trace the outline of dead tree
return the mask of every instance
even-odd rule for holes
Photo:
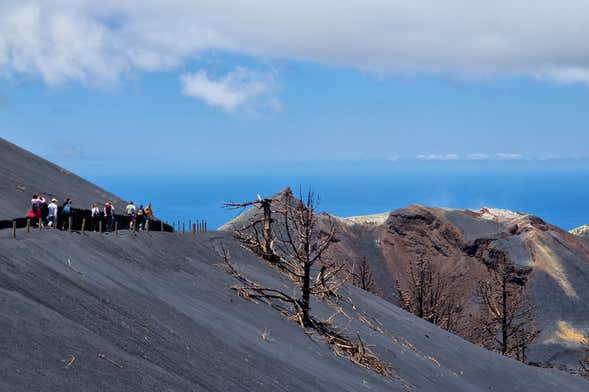
[[[324,338],[336,355],[347,358],[357,365],[370,369],[383,376],[388,377],[393,377],[393,368],[388,364],[380,360],[378,356],[363,342],[359,334],[357,334],[357,342],[350,338],[340,329],[333,325],[332,317],[323,321],[317,320],[308,315],[308,325],[302,324],[302,317],[303,311],[301,307],[302,301],[280,290],[264,287],[244,276],[232,265],[229,259],[229,252],[223,246],[218,252],[223,259],[223,268],[243,285],[231,287],[241,297],[257,303],[261,302],[265,303],[284,314],[290,319],[298,319],[300,326],[309,327]],[[291,315],[289,309],[283,307],[284,303],[295,309],[295,318]]]
[[[272,205],[273,199],[269,198],[262,198],[259,194],[257,200],[241,203],[227,203],[223,206],[230,209],[243,209],[252,206],[256,206],[262,209],[263,213],[262,218],[256,217],[241,228],[234,230],[234,234],[237,239],[248,248],[261,257],[270,262],[275,263],[279,260],[273,249],[273,236],[272,225],[273,221],[272,214]]]
[[[584,349],[583,348],[584,354],[583,358],[579,361],[580,367],[580,375],[584,377],[589,379],[589,329],[588,329],[584,336],[584,338],[582,342]]]
[[[310,295],[333,295],[337,286],[335,279],[338,273],[342,270],[343,266],[329,261],[326,253],[335,238],[336,231],[334,222],[330,221],[326,230],[319,230],[316,212],[318,198],[310,191],[305,195],[304,202],[295,199],[292,193],[287,193],[281,203],[276,209],[276,214],[281,216],[280,225],[274,229],[276,254],[280,257],[280,265],[297,284],[300,290],[300,296],[299,303],[301,311],[300,320],[303,326],[310,326]],[[319,267],[319,271],[314,267],[316,263]]]
[[[464,295],[456,291],[453,286],[454,277],[450,274],[442,272],[439,267],[426,260],[420,255],[418,261],[410,263],[408,274],[408,289],[403,289],[397,281],[397,288],[401,307],[419,317],[452,332],[457,332],[464,315]]]
[[[487,349],[495,351],[523,362],[527,361],[526,350],[539,334],[535,324],[535,310],[525,291],[526,276],[529,271],[522,269],[518,269],[509,262],[506,255],[502,252],[497,254],[496,260],[489,264],[489,279],[480,282],[475,293],[480,306],[480,315],[475,318],[474,329],[475,333],[474,337],[475,341]]]
[[[352,283],[353,285],[362,289],[369,292],[374,292],[374,288],[375,284],[371,270],[368,261],[368,257],[362,257],[360,262],[353,264],[351,271]]]
[[[316,212],[317,199],[313,192],[307,192],[304,202],[295,198],[291,191],[282,193],[282,197],[274,199],[262,199],[259,195],[257,200],[241,203],[226,203],[225,207],[232,209],[245,208],[249,206],[257,206],[263,210],[263,214],[254,214],[244,226],[234,229],[234,235],[241,244],[289,275],[300,289],[300,297],[296,306],[301,325],[310,326],[310,299],[311,295],[324,296],[334,295],[337,288],[342,282],[336,278],[344,266],[338,263],[330,262],[325,254],[335,238],[335,224],[330,220],[326,228],[319,228]]]

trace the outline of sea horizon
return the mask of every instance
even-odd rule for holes
[[[295,194],[312,190],[320,199],[319,211],[342,217],[374,214],[388,212],[414,204],[436,207],[478,210],[483,207],[506,209],[536,215],[548,222],[567,230],[589,223],[589,211],[586,204],[589,199],[589,169],[584,162],[573,164],[520,164],[519,168],[497,165],[454,168],[448,162],[410,167],[393,167],[377,169],[369,166],[354,168],[335,167],[298,171],[294,168],[280,170],[276,167],[266,172],[197,172],[193,174],[112,174],[103,176],[85,173],[87,178],[109,191],[138,204],[152,203],[156,215],[169,222],[206,219],[210,229],[219,227],[241,212],[224,209],[223,203],[253,200],[259,194],[266,198],[289,186]]]

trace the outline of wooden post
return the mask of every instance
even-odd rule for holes
[[[28,217],[26,223],[26,228],[28,234],[30,231],[30,220]]]
[[[204,231],[206,234],[207,230],[207,222],[205,219],[204,224]]]
[[[162,221],[160,221],[160,231],[163,232],[164,230],[164,222]]]
[[[198,219],[196,219],[195,222],[196,230],[194,231],[198,232],[200,231],[200,227],[199,224],[200,224]]]
[[[177,230],[179,234],[180,231],[180,222],[178,219],[177,226]]]
[[[102,234],[103,230],[102,220],[100,220],[99,223],[99,233]]]
[[[188,225],[188,230],[190,231],[192,226],[192,222],[193,221],[189,220]]]
[[[82,221],[81,232],[83,236],[85,230],[86,218],[83,218]]]
[[[115,234],[118,238],[118,221],[115,221],[114,227],[115,231]]]
[[[13,228],[12,233],[13,239],[16,239],[16,225],[17,227],[16,221],[13,221]]]
[[[68,232],[70,232],[71,234],[72,228],[72,218],[71,215],[68,219]]]
[[[192,233],[195,234],[196,232],[196,223],[193,223],[192,226]]]
[[[42,218],[39,218],[38,221],[38,226],[39,230],[42,230],[43,225],[42,224]]]
[[[182,222],[182,234],[185,234],[185,222]]]

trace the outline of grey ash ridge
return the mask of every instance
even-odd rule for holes
[[[383,360],[391,364],[402,381],[381,376],[335,355],[328,346],[267,305],[253,303],[239,298],[229,288],[237,282],[218,265],[222,262],[216,249],[222,245],[230,252],[232,262],[241,273],[262,284],[292,291],[290,281],[238,245],[229,233],[221,231],[192,235],[150,232],[135,236],[125,231],[118,237],[89,233],[85,235],[49,230],[26,233],[20,230],[16,241],[0,235],[0,390],[13,392],[48,391],[404,391],[588,391],[589,382],[559,371],[528,366],[486,351],[407,313],[388,301],[351,286],[344,286],[343,292],[367,318],[378,324],[383,333],[358,320],[356,311],[348,306],[343,309],[352,319],[338,316],[333,320],[351,334],[358,333]],[[91,202],[100,193],[118,202],[122,200],[71,174],[2,140],[0,158],[0,189],[3,219],[22,215],[32,192],[56,193],[65,188],[79,204]],[[326,318],[334,314],[334,309],[317,300],[312,303],[313,314]],[[376,229],[359,242],[364,245],[382,236]],[[265,330],[270,338],[261,338]]]

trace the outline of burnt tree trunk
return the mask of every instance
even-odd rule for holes
[[[275,257],[274,253],[272,249],[272,218],[271,203],[267,200],[263,200],[262,204],[264,216],[263,229],[263,257],[269,261],[273,261]]]

